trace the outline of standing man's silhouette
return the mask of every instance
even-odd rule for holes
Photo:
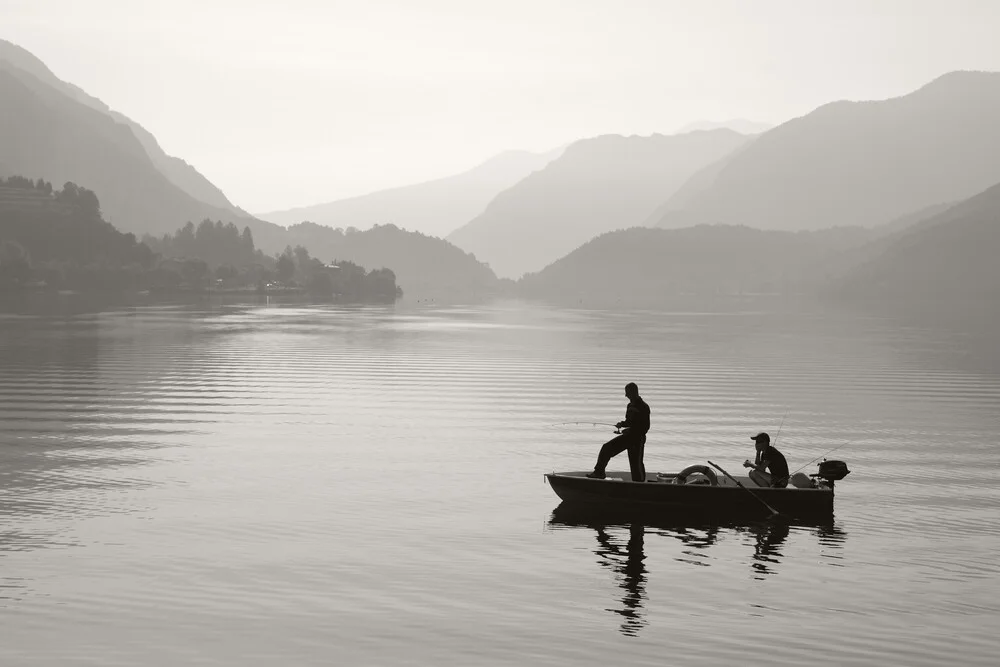
[[[636,383],[628,383],[625,388],[625,394],[629,399],[625,420],[618,422],[615,427],[623,429],[622,433],[606,443],[601,448],[595,470],[586,477],[601,479],[606,478],[606,468],[611,458],[627,449],[632,479],[638,482],[645,481],[645,471],[643,462],[644,448],[647,433],[650,427],[650,408],[639,395]]]

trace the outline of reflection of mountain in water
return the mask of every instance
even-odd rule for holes
[[[624,591],[619,607],[607,610],[623,617],[620,632],[633,638],[649,623],[644,614],[647,601],[646,586],[648,579],[645,549],[647,536],[674,538],[683,544],[675,561],[702,567],[711,565],[704,552],[730,533],[755,537],[751,565],[753,577],[762,580],[775,573],[783,558],[782,552],[793,526],[783,522],[743,524],[701,523],[690,525],[680,522],[659,520],[655,518],[618,515],[612,512],[580,510],[563,503],[554,510],[548,522],[550,528],[588,528],[596,531],[597,545],[594,551],[599,566],[610,569],[617,578],[619,587]],[[807,529],[818,537],[821,546],[839,549],[847,534],[831,523],[821,524],[794,524],[797,529]],[[628,528],[628,538],[621,535],[621,529]]]

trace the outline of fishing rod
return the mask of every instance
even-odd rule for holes
[[[805,464],[799,468],[792,472],[790,476],[800,471],[806,467],[817,461],[821,458],[823,458],[845,446],[850,443],[846,442],[824,453]]]
[[[548,426],[571,425],[580,425],[603,426],[607,426],[617,428],[617,424],[599,422],[579,421],[572,422],[563,422],[546,425]]]

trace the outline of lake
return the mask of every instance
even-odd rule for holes
[[[100,313],[0,314],[0,665],[507,665],[704,664],[732,660],[753,664],[996,664],[1000,612],[1000,377],[969,364],[959,337],[834,313],[769,311],[610,313],[501,302],[479,307],[423,305],[313,307],[264,305],[134,307]],[[794,470],[825,454],[846,461],[853,472],[837,486],[834,522],[825,526],[600,524],[564,514],[542,475],[548,471],[589,469],[611,429],[579,423],[622,420],[628,381],[635,381],[653,413],[645,466],[652,473],[712,460],[735,472],[754,451],[748,436],[767,430]],[[624,454],[610,468],[628,469]]]

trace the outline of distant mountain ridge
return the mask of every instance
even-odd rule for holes
[[[744,226],[704,225],[675,229],[637,227],[603,234],[537,273],[525,275],[516,285],[520,296],[598,308],[652,307],[683,302],[694,308],[756,296],[792,297],[861,309],[875,315],[902,319],[925,326],[944,327],[967,334],[996,349],[996,333],[1000,325],[1000,212],[1000,183],[959,203],[934,205],[873,228],[843,227],[814,231],[761,230]]]
[[[857,226],[810,232],[765,231],[744,226],[700,225],[673,230],[638,227],[606,233],[594,239],[537,273],[525,275],[517,284],[520,295],[558,302],[583,304],[593,307],[632,307],[655,306],[683,297],[705,300],[763,294],[790,296],[812,294],[842,272],[841,263],[845,254],[864,246],[875,234]]]
[[[611,135],[579,141],[533,172],[532,165],[546,157],[511,151],[457,176],[333,203],[347,228],[387,201],[403,216],[408,208],[440,212],[423,218],[426,224],[441,222],[460,189],[482,199],[505,178],[512,183],[445,241],[371,217],[372,229],[358,233],[305,222],[286,228],[248,216],[186,162],[166,155],[150,133],[73,85],[59,80],[34,55],[0,40],[0,176],[29,175],[61,184],[69,180],[96,193],[105,218],[121,231],[162,234],[206,218],[250,227],[256,247],[269,254],[299,244],[324,261],[339,259],[395,270],[405,293],[480,299],[512,285],[496,278],[527,273],[517,287],[526,296],[653,300],[669,294],[828,293],[848,303],[888,309],[916,309],[958,321],[971,314],[1000,318],[1000,274],[993,268],[1000,246],[1000,122],[1000,73],[960,72],[945,75],[910,94],[879,102],[834,102],[757,136],[744,136],[727,129],[645,137]],[[19,215],[36,203],[17,192],[8,195],[5,206]],[[658,229],[635,228],[656,222]]]
[[[150,155],[156,139],[136,125],[124,123],[102,103],[71,84],[61,82],[36,58],[26,51],[7,42],[0,43],[0,177],[33,174],[60,185],[68,181],[94,191],[100,200],[105,218],[121,231],[159,235],[174,231],[189,221],[198,222],[207,218],[250,228],[258,247],[270,253],[284,248],[282,227],[247,216],[218,193],[226,207],[214,206],[191,195],[169,178]],[[163,156],[172,166],[183,165],[183,161]]]
[[[382,190],[364,195],[321,204],[261,214],[262,219],[287,226],[306,221],[342,228],[355,227],[362,230],[377,224],[393,224],[403,228],[433,236],[444,237],[479,214],[498,193],[513,185],[534,171],[544,167],[562,152],[562,148],[544,153],[533,153],[525,151],[506,151],[467,171],[456,175],[411,185]]]
[[[674,134],[682,134],[695,131],[722,129],[729,129],[739,133],[749,135],[763,133],[775,126],[772,124],[739,118],[722,121],[698,121],[686,124],[674,132]]]
[[[289,245],[301,245],[309,249],[312,255],[327,261],[348,260],[372,269],[387,267],[392,269],[407,298],[428,298],[470,300],[482,299],[496,294],[499,288],[497,277],[491,270],[473,257],[444,240],[419,233],[400,229],[394,225],[380,225],[364,231],[346,231],[308,222],[290,226],[286,238]]]
[[[502,277],[516,277],[525,272],[536,271],[601,233],[638,224],[677,189],[690,175],[734,150],[749,139],[731,130],[714,130],[678,135],[629,136],[609,135],[578,141],[568,146],[561,156],[498,195],[480,215],[448,236],[448,240],[485,261]]]
[[[726,155],[692,174],[667,200],[663,202],[648,216],[641,222],[641,226],[656,227],[654,226],[673,227],[674,225],[660,224],[667,216],[678,215],[683,215],[683,211],[693,202],[697,201],[713,184],[720,173],[734,158],[749,147],[756,140],[757,136],[749,136],[745,142]]]
[[[103,113],[73,100],[22,70],[0,67],[0,171],[5,175],[41,174],[55,183],[74,182],[97,192],[107,218],[120,230],[140,233],[172,231],[189,220],[200,220],[206,217],[238,221],[239,217],[231,211],[218,209],[195,199],[170,182],[153,164],[131,128],[116,122]]]
[[[54,75],[42,61],[26,50],[10,42],[0,39],[0,67],[6,64],[27,72],[43,83],[77,101],[110,117],[116,121],[130,127],[154,164],[169,180],[195,199],[222,209],[227,209],[244,216],[248,214],[232,204],[224,194],[193,167],[183,160],[166,154],[162,149],[153,135],[140,125],[122,114],[112,110],[104,103],[73,84],[63,81]]]
[[[807,230],[844,225],[872,226],[938,202],[962,200],[1000,180],[1000,125],[993,120],[1000,115],[1000,72],[952,72],[905,96],[880,101],[831,103],[767,131],[723,165],[697,197],[681,203],[666,201],[658,225],[673,228],[705,223],[742,224],[763,229]]]
[[[831,292],[851,302],[893,312],[900,310],[945,318],[957,317],[961,320],[989,318],[995,325],[1000,325],[1000,236],[1000,182],[976,195],[925,218],[890,237],[879,254],[868,259],[833,287]]]
[[[136,125],[123,122],[103,104],[76,87],[57,80],[41,62],[23,50],[3,42],[0,60],[0,176],[42,177],[58,186],[69,181],[95,192],[105,219],[121,231],[157,237],[179,231],[188,221],[197,225],[204,219],[235,224],[240,231],[249,227],[255,247],[272,256],[289,246],[302,245],[322,261],[347,260],[373,268],[389,268],[396,272],[407,295],[435,294],[485,295],[496,289],[496,276],[486,267],[448,242],[386,226],[365,233],[349,234],[316,225],[300,225],[289,229],[247,216],[234,207],[217,207],[199,200],[181,188],[158,168],[151,154],[156,139]],[[30,204],[19,199],[6,208],[16,212]]]

